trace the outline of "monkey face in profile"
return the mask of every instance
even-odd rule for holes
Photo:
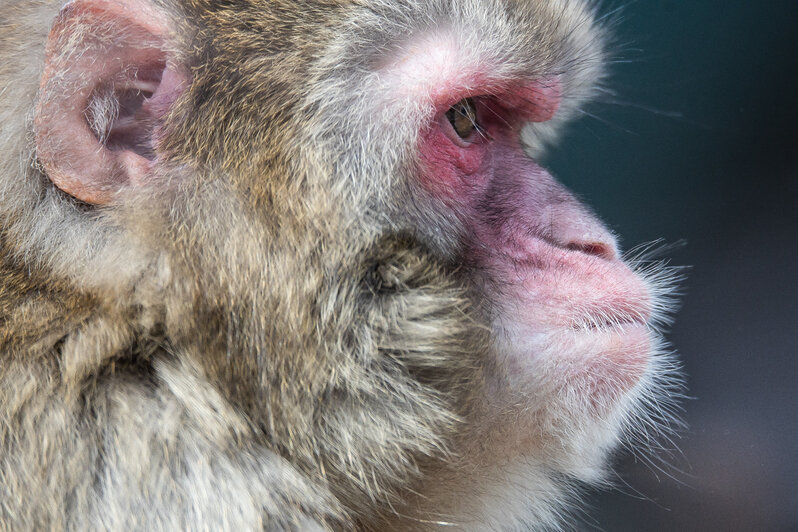
[[[358,1],[76,0],[69,2],[8,0],[0,19],[0,158],[2,234],[0,457],[0,525],[15,528],[374,529],[534,529],[558,526],[577,482],[600,482],[608,455],[621,441],[667,419],[675,378],[658,330],[669,304],[673,271],[638,258],[632,265],[622,260],[615,236],[536,161],[545,146],[594,93],[604,74],[604,35],[588,2],[559,0]]]

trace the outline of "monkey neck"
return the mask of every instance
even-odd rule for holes
[[[137,353],[147,349],[143,344],[153,337],[161,325],[150,322],[149,328],[135,305],[103,303],[102,298],[79,288],[68,279],[58,276],[45,265],[26,261],[5,233],[0,233],[0,349],[5,361],[0,366],[0,382],[20,368],[30,372],[40,388],[64,387],[80,396],[88,379],[102,375],[107,368],[120,368],[125,365],[125,360],[134,360]],[[141,357],[140,366],[145,367],[149,365],[148,357]],[[144,328],[152,329],[142,335]]]
[[[36,348],[44,350],[53,346],[73,328],[91,313],[92,299],[81,295],[66,282],[52,280],[43,269],[28,265],[19,260],[4,236],[0,234],[0,350],[5,353],[12,352],[24,353]]]

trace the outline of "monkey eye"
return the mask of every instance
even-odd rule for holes
[[[477,122],[477,113],[476,106],[472,98],[466,98],[459,101],[446,112],[446,116],[456,133],[462,140],[466,140],[476,131],[481,129]]]

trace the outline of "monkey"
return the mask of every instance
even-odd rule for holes
[[[604,483],[612,454],[622,445],[650,447],[671,424],[681,377],[663,336],[679,275],[644,248],[621,254],[617,236],[537,162],[560,133],[605,84],[611,37],[593,2],[576,0],[4,0],[0,15],[0,521],[1,530],[547,530],[566,526],[582,486]]]

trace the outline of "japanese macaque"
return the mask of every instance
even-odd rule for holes
[[[645,442],[667,423],[675,372],[659,334],[672,290],[673,271],[642,258],[623,260],[614,234],[536,162],[547,144],[593,95],[604,76],[606,36],[588,2],[575,0],[56,0],[1,0],[0,31],[0,530],[424,530],[529,530],[561,526],[577,486],[602,481],[610,453],[625,441]]]

